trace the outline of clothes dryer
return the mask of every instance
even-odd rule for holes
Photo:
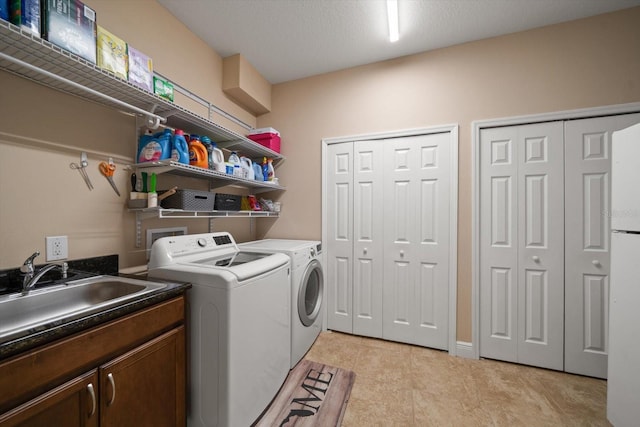
[[[291,369],[297,364],[309,350],[321,331],[323,318],[322,314],[324,289],[324,276],[321,261],[321,242],[317,241],[270,239],[266,239],[239,244],[238,247],[246,251],[266,253],[283,253],[289,256],[291,261]]]

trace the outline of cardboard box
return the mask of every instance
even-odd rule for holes
[[[43,37],[52,43],[95,64],[96,60],[96,12],[79,0],[44,0],[43,13]]]
[[[97,66],[108,71],[127,81],[128,71],[127,43],[124,40],[116,36],[97,24]]]
[[[9,8],[9,21],[13,24],[18,26],[25,30],[26,30],[37,36],[40,36],[40,28],[41,22],[40,11],[41,7],[40,0],[8,0]]]
[[[139,87],[152,93],[154,92],[153,72],[152,59],[143,53],[129,45],[128,46],[128,78],[129,82]]]
[[[174,97],[174,91],[173,84],[170,82],[157,76],[153,76],[154,84],[154,93],[163,98],[173,103]]]

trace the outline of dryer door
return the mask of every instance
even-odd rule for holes
[[[298,292],[297,301],[298,299],[298,314],[301,322],[304,326],[308,326],[312,325],[320,313],[323,291],[323,274],[322,267],[319,261],[314,259],[307,266],[303,275]]]

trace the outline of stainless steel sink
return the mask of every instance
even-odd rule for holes
[[[46,325],[53,324],[58,321],[71,321],[118,305],[147,294],[167,288],[167,284],[120,277],[103,275],[69,282],[65,284],[34,290],[26,295],[18,293],[0,296],[0,343],[28,334],[36,328]]]

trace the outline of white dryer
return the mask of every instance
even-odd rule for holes
[[[148,277],[175,281],[190,282],[192,286],[187,293],[188,369],[188,425],[205,427],[250,426],[268,406],[285,380],[290,368],[290,259],[286,255],[250,252],[239,249],[229,233],[208,233],[160,238],[152,245],[148,271]]]
[[[291,261],[291,369],[300,361],[314,343],[322,328],[322,306],[324,291],[324,276],[321,261],[321,242],[317,241],[269,239],[238,244],[239,248],[249,251],[267,253],[283,253],[289,256]]]

